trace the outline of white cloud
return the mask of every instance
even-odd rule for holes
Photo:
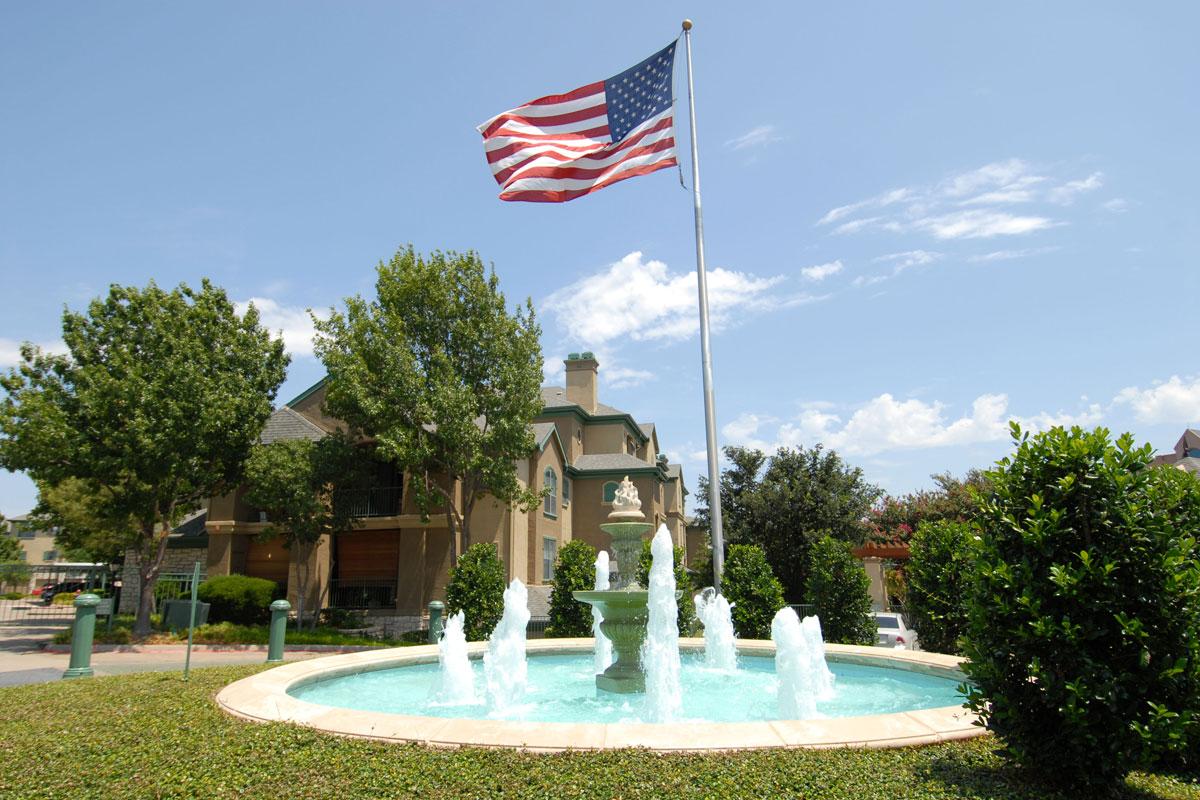
[[[1130,204],[1128,200],[1118,197],[1105,202],[1101,206],[1107,211],[1114,213],[1123,213],[1129,210]]]
[[[0,338],[0,367],[14,367],[22,362],[20,349],[23,342],[6,338]],[[33,343],[45,352],[54,353],[66,353],[66,346],[60,339],[51,342]]]
[[[967,260],[971,263],[980,263],[1023,258],[1055,252],[1062,249],[1056,245],[1043,247],[1012,250],[1002,250],[969,256]]]
[[[1084,179],[1069,181],[1048,191],[1047,198],[1050,202],[1062,205],[1070,205],[1078,195],[1100,188],[1103,184],[1103,173],[1096,172]]]
[[[912,267],[930,264],[942,258],[944,254],[934,251],[915,250],[883,255],[872,259],[872,263],[893,263],[891,273],[878,274],[871,276],[857,276],[853,282],[856,287],[870,286],[895,277]]]
[[[1200,421],[1200,377],[1181,378],[1174,374],[1166,382],[1160,381],[1145,389],[1133,386],[1122,389],[1115,398],[1115,404],[1130,406],[1138,422],[1153,423],[1172,423],[1190,426]]]
[[[655,373],[650,371],[618,366],[609,366],[605,368],[603,378],[606,383],[613,388],[628,388],[640,385],[655,378]]]
[[[930,232],[938,240],[954,239],[989,238],[1002,235],[1024,234],[1056,226],[1062,224],[1045,217],[1012,215],[1006,212],[973,209],[920,219],[912,223],[912,227]]]
[[[801,269],[801,273],[805,279],[819,282],[830,276],[838,273],[842,271],[843,265],[840,259],[832,262],[806,267]]]
[[[817,226],[829,226],[832,234],[843,235],[871,232],[915,233],[929,235],[938,240],[953,240],[1025,235],[1066,224],[1045,211],[1014,213],[1012,207],[1019,204],[1070,205],[1080,195],[1103,186],[1103,173],[1096,172],[1084,178],[1069,180],[1040,173],[1023,159],[1012,158],[951,175],[935,183],[893,189],[863,200],[833,208],[818,220]]]
[[[274,334],[282,336],[286,350],[294,357],[312,357],[315,329],[308,309],[300,307],[283,305],[270,298],[260,297],[252,297],[247,300],[236,302],[235,307],[239,314],[244,314],[251,302],[259,312],[261,324]]]
[[[644,259],[642,252],[633,252],[599,272],[555,291],[541,304],[570,339],[590,349],[599,350],[604,345],[624,341],[678,341],[698,334],[696,272],[674,273],[661,261]],[[783,276],[762,277],[717,267],[707,273],[711,325],[718,330],[751,312],[760,313],[817,301],[825,298],[804,293],[785,294],[781,288]]]
[[[885,392],[857,407],[846,419],[824,407],[805,407],[797,417],[778,426],[773,437],[766,435],[761,429],[773,419],[745,413],[722,430],[729,442],[771,451],[779,446],[812,446],[819,443],[850,455],[872,455],[891,450],[909,450],[1003,441],[1009,437],[1009,421],[1014,420],[1029,430],[1043,430],[1054,425],[1093,425],[1103,417],[1099,404],[1091,404],[1078,413],[1038,413],[1027,417],[1008,413],[1008,397],[1004,394],[982,394],[973,401],[970,411],[954,418],[942,402],[927,402],[913,398],[901,400]]]
[[[726,142],[724,146],[737,150],[754,147],[764,147],[776,142],[781,141],[783,137],[779,135],[777,128],[773,125],[760,125],[741,135]]]

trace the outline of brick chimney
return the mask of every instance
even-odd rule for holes
[[[571,353],[565,361],[566,399],[570,402],[580,406],[589,413],[595,413],[597,404],[597,380],[598,364],[592,352]]]

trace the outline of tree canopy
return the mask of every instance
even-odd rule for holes
[[[296,558],[298,582],[297,626],[303,625],[305,600],[309,592],[311,556],[325,536],[351,530],[356,521],[354,492],[366,487],[369,477],[367,455],[343,433],[333,433],[316,442],[306,439],[277,441],[252,448],[246,467],[247,490],[245,498],[249,503],[267,512],[269,522],[263,532],[263,538],[281,537]]]
[[[379,454],[410,473],[410,493],[423,514],[446,513],[454,557],[471,544],[470,513],[484,494],[528,510],[539,497],[518,481],[514,460],[527,457],[536,447],[528,425],[541,410],[542,354],[531,301],[510,313],[494,272],[488,272],[475,252],[417,254],[410,245],[379,265],[375,300],[347,298],[344,312],[333,312],[328,320],[315,319],[318,336],[315,350],[328,369],[327,411],[377,442]]]
[[[57,484],[39,483],[38,488],[38,503],[32,513],[44,527],[56,529],[55,543],[67,561],[89,562],[110,564],[120,562],[130,544],[138,535],[138,525],[132,514],[119,519],[107,509],[112,497],[110,491],[94,482],[78,478],[68,478]]]
[[[105,298],[93,300],[83,314],[64,310],[62,325],[66,354],[50,354],[28,344],[22,346],[22,362],[0,380],[6,394],[0,406],[0,467],[25,471],[38,483],[55,487],[69,479],[81,479],[100,501],[94,511],[113,525],[132,518],[135,524],[127,544],[137,550],[142,587],[134,633],[148,634],[154,589],[172,525],[204,499],[237,485],[249,449],[262,430],[288,363],[282,342],[265,331],[253,306],[240,315],[223,291],[205,280],[198,291],[183,285],[167,292],[152,282],[144,288],[113,285]]]
[[[866,482],[861,469],[845,464],[835,451],[826,451],[819,445],[812,448],[781,448],[769,459],[759,450],[729,446],[723,451],[732,466],[721,474],[721,496],[726,542],[755,544],[762,548],[790,603],[806,603],[809,554],[815,542],[827,535],[849,544],[861,544],[869,531],[864,521],[882,490]],[[708,507],[696,510],[701,524],[708,525]],[[701,478],[700,497],[707,497],[707,483]]]

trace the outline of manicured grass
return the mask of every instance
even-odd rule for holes
[[[1066,800],[1080,795],[1039,786],[993,753],[995,743],[987,739],[927,748],[884,751],[782,751],[713,755],[659,756],[640,751],[541,755],[471,749],[441,750],[349,740],[285,724],[259,725],[228,717],[216,707],[212,697],[224,685],[264,667],[225,667],[195,670],[188,684],[177,674],[152,673],[0,689],[0,798],[53,798],[338,798],[420,797],[425,798],[496,797],[598,798],[795,797],[836,800],[927,800],[945,798]],[[1135,774],[1116,797],[1129,799],[1200,798],[1196,777]]]
[[[333,628],[319,627],[298,631],[289,626],[285,638],[286,644],[381,646],[401,646],[427,643],[423,635],[408,635],[400,639],[368,637],[342,633]],[[196,644],[268,644],[269,628],[265,625],[245,625],[223,622],[197,626],[192,640]],[[95,644],[129,644],[133,642],[132,629],[134,619],[132,615],[118,615],[113,622],[112,629],[108,630],[105,621],[97,624],[94,637]],[[187,630],[176,631],[156,631],[140,643],[146,644],[179,644],[187,642]],[[55,634],[53,641],[57,644],[70,644],[72,631],[68,628]]]

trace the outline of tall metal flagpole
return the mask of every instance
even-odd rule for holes
[[[702,215],[692,68],[690,33],[693,22],[686,18],[682,24],[686,47],[690,128],[699,303],[700,330],[705,410],[705,421],[709,484],[710,529],[714,578],[714,589],[720,591],[723,568],[723,533],[714,400],[709,329],[708,298],[704,254]]]

